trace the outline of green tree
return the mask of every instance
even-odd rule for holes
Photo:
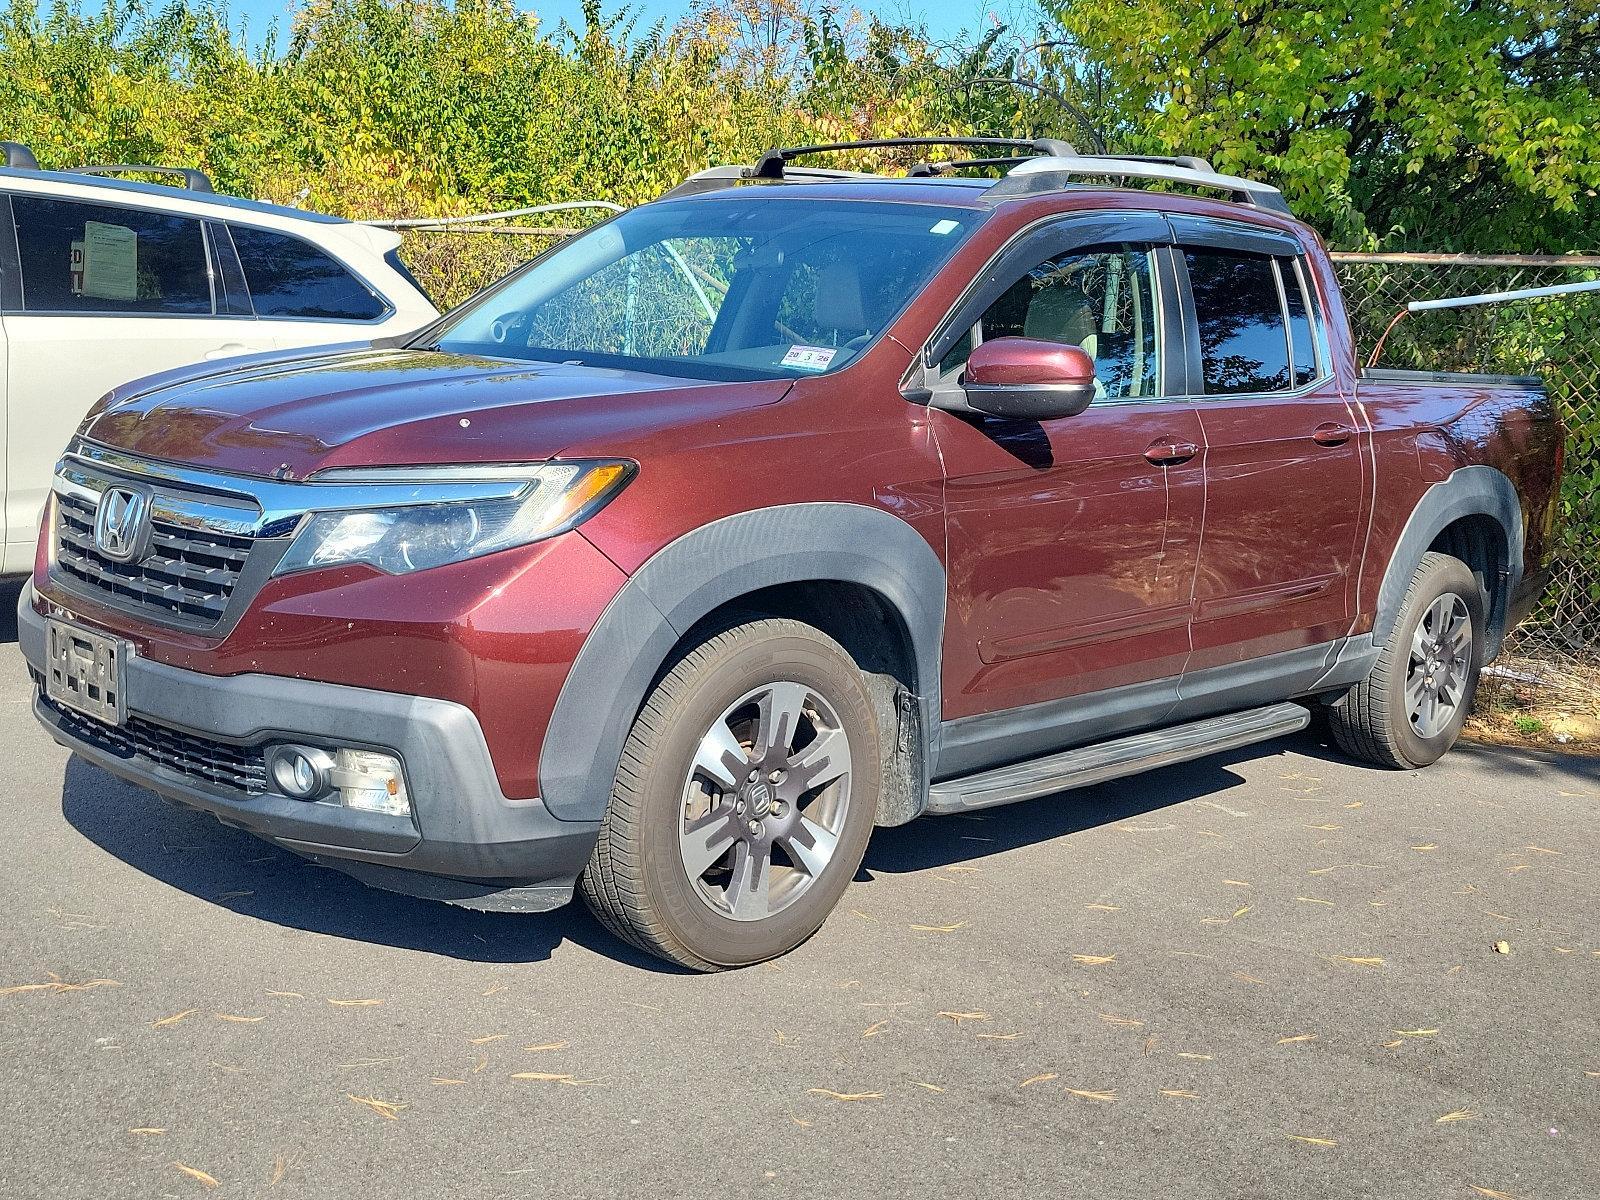
[[[1277,179],[1298,211],[1345,245],[1439,249],[1600,250],[1600,4],[1595,0],[1288,0],[1053,0],[1059,21],[1080,56],[1109,87],[1114,139],[1123,149],[1201,154],[1221,168]]]

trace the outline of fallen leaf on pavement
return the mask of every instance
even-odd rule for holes
[[[354,1102],[370,1108],[380,1116],[390,1120],[396,1120],[398,1112],[408,1106],[401,1104],[385,1101],[372,1097],[362,1097],[347,1093],[347,1097]]]
[[[1318,1039],[1316,1034],[1301,1034],[1297,1035],[1283,1037],[1277,1040],[1276,1044],[1280,1045],[1310,1041]]]
[[[563,1049],[570,1045],[567,1040],[547,1043],[527,1045],[521,1049],[532,1052],[553,1051]]]
[[[1469,1185],[1473,1191],[1492,1200],[1515,1200],[1515,1198],[1508,1194],[1500,1191],[1475,1185]]]
[[[441,1077],[434,1077],[431,1081],[433,1084],[442,1086],[457,1085],[464,1085],[466,1081],[458,1079]]]
[[[160,1028],[173,1025],[200,1011],[196,1009],[189,1009],[158,1020],[152,1023],[150,1028]]]
[[[1138,1019],[1105,1013],[1096,1014],[1106,1023],[1122,1027],[1136,1028],[1143,1027],[1144,1022]]]
[[[476,1045],[481,1045],[505,1038],[507,1034],[495,1034],[469,1039],[469,1044]]]
[[[1511,947],[1509,942],[1504,940],[1499,940],[1494,943],[1493,948],[1495,952],[1504,955],[1509,955],[1511,952]]]
[[[1355,965],[1375,967],[1382,966],[1384,962],[1383,958],[1376,956],[1357,956],[1333,955],[1333,959]]]
[[[265,1018],[262,1016],[248,1016],[235,1014],[219,1013],[213,1013],[214,1018],[224,1021],[235,1023],[257,1023]]]
[[[1435,1123],[1450,1123],[1460,1121],[1476,1119],[1479,1114],[1469,1110],[1456,1110],[1437,1118]]]
[[[1160,1094],[1168,1097],[1190,1099],[1199,1099],[1198,1094],[1189,1091],[1178,1089],[1161,1089]]]
[[[1100,1091],[1070,1088],[1065,1089],[1068,1094],[1087,1100],[1114,1102],[1117,1098],[1115,1091]]]
[[[572,1086],[584,1086],[592,1084],[593,1080],[581,1080],[570,1074],[563,1074],[544,1072],[523,1072],[512,1074],[509,1078],[524,1080],[551,1082]]]
[[[1430,1037],[1438,1034],[1439,1030],[1435,1028],[1430,1029],[1424,1028],[1410,1030],[1403,1030],[1397,1029],[1392,1031],[1403,1037]]]
[[[1018,1085],[1019,1089],[1024,1088],[1037,1083],[1049,1081],[1058,1078],[1058,1073],[1050,1072],[1033,1076],[1023,1081]]]
[[[883,1098],[883,1094],[878,1092],[867,1092],[846,1094],[820,1088],[812,1088],[808,1090],[810,1094],[820,1095],[839,1102],[853,1102]]]
[[[913,931],[943,933],[953,932],[969,926],[970,921],[961,921],[949,925],[937,926],[914,924],[910,926]]]
[[[215,1188],[220,1186],[219,1181],[205,1171],[185,1165],[181,1162],[175,1161],[171,1164],[175,1169],[198,1181],[209,1188]]]
[[[1116,954],[1105,955],[1075,954],[1071,958],[1076,962],[1085,965],[1101,965],[1115,960]]]
[[[964,1012],[940,1011],[935,1015],[951,1019],[958,1025],[967,1020],[989,1020],[991,1015],[986,1012]]]
[[[979,1039],[992,1040],[1015,1040],[1024,1035],[1020,1032],[1013,1032],[1004,1034],[980,1033],[975,1036]]]
[[[384,999],[378,998],[340,999],[328,998],[328,1004],[335,1006],[346,1006],[355,1007],[380,1005],[384,1003]]]
[[[862,1038],[868,1038],[876,1036],[882,1032],[890,1023],[889,1019],[885,1019],[877,1022],[865,1029],[862,1034]]]
[[[164,1134],[167,1130],[163,1127],[133,1127],[128,1130],[129,1134],[142,1135],[157,1135]]]
[[[1285,1136],[1290,1139],[1307,1144],[1323,1147],[1333,1147],[1337,1145],[1336,1141],[1324,1138],[1300,1135],[1286,1134]]]
[[[917,1081],[911,1081],[915,1085],[928,1091],[942,1094],[947,1090],[943,1087],[938,1085]]]

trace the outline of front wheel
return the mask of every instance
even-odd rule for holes
[[[706,971],[746,965],[786,953],[821,926],[860,865],[874,821],[881,776],[881,755],[872,704],[859,670],[842,646],[810,626],[790,620],[760,618],[715,634],[680,658],[647,698],[630,734],[593,855],[580,884],[586,902],[607,928],[638,947],[684,966]]]
[[[1368,678],[1350,690],[1328,712],[1333,737],[1343,752],[1378,765],[1412,770],[1435,762],[1455,743],[1466,720],[1475,693],[1485,645],[1485,599],[1476,577],[1461,560],[1438,552],[1425,553],[1414,574],[1395,625]]]

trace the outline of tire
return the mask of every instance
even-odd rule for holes
[[[1369,676],[1327,710],[1332,734],[1338,747],[1352,757],[1395,769],[1415,769],[1435,763],[1456,742],[1469,712],[1483,661],[1486,623],[1486,599],[1479,581],[1461,559],[1430,551],[1420,560],[1401,605],[1398,619]],[[1460,651],[1435,655],[1430,647],[1442,631]],[[1452,619],[1463,615],[1468,625],[1463,631]],[[1426,701],[1431,693],[1437,706],[1430,710]]]
[[[857,871],[874,824],[882,773],[878,728],[864,678],[844,647],[811,626],[788,619],[748,619],[713,633],[673,664],[647,698],[632,727],[594,851],[579,884],[586,902],[604,926],[630,944],[685,967],[707,971],[750,965],[789,952],[818,930]]]

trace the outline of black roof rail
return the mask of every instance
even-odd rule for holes
[[[867,149],[939,146],[1004,147],[1029,150],[1033,155],[1070,156],[1077,153],[1068,142],[1047,138],[1029,139],[994,137],[907,137],[820,144],[770,149],[761,156],[749,171],[748,178],[772,181],[783,179],[785,167],[796,158],[818,154]]]
[[[182,187],[195,192],[212,193],[214,189],[208,176],[197,169],[145,164],[104,164],[83,166],[74,169],[72,173],[103,176],[130,174],[157,174],[179,176],[182,180]]]
[[[0,166],[15,169],[39,170],[39,164],[29,147],[16,142],[0,141]]]

